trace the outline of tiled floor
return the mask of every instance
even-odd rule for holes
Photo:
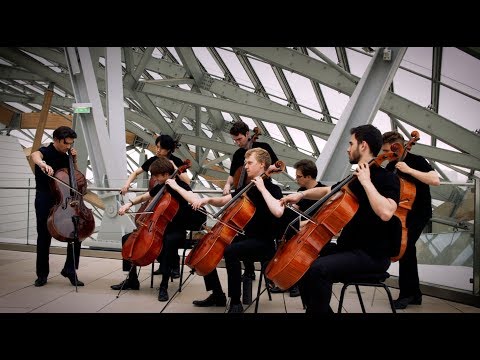
[[[85,283],[85,287],[79,287],[77,292],[67,279],[60,275],[66,255],[50,254],[50,273],[47,285],[38,288],[33,285],[35,278],[35,252],[0,250],[0,313],[223,313],[227,310],[222,307],[200,308],[192,305],[192,300],[205,298],[209,293],[205,291],[203,277],[189,274],[189,268],[185,267],[184,274],[185,284],[181,292],[178,292],[179,279],[172,281],[168,289],[170,301],[160,303],[157,299],[160,276],[154,277],[154,287],[150,289],[150,266],[143,268],[140,273],[141,286],[139,291],[124,291],[118,297],[118,291],[110,290],[110,285],[118,283],[124,279],[125,274],[121,269],[120,253],[112,252],[114,258],[93,257],[82,254],[78,275],[79,279]],[[424,296],[422,306],[410,306],[398,313],[480,313],[479,308],[435,298]],[[304,313],[300,298],[290,298],[288,294],[272,294],[272,301],[268,300],[267,292],[260,297],[259,313]],[[391,313],[385,291],[362,288],[367,313]],[[344,313],[357,313],[361,311],[355,291],[352,286],[347,292],[344,304]],[[331,303],[333,309],[337,310],[340,286],[335,285]],[[226,270],[219,267],[218,271],[225,291],[226,289]],[[394,299],[398,296],[398,290],[392,287],[391,291]],[[255,293],[259,272],[253,284]],[[245,312],[254,313],[254,305]]]

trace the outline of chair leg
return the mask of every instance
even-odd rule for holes
[[[355,284],[356,290],[359,300],[361,307],[363,313],[367,313],[366,312],[363,301],[359,287],[357,284]]]
[[[181,266],[180,271],[179,286],[179,290],[177,291],[181,292],[182,291],[183,281],[183,275],[185,259],[186,251],[188,249],[184,248],[182,256]]]
[[[255,309],[254,313],[257,313],[258,311],[258,306],[261,293],[261,289],[263,274],[262,270],[261,273],[259,277],[259,281],[257,291],[257,295],[255,300],[256,304],[255,305]]]
[[[185,244],[182,256],[180,273],[179,284],[179,290],[177,291],[181,292],[182,291],[183,281],[183,274],[185,262],[185,259],[187,248],[191,247],[193,242],[193,232],[194,231],[190,230],[189,239],[189,244]]]
[[[154,270],[154,266],[155,260],[153,263],[152,261],[151,268],[151,276],[150,287],[153,288],[153,283],[154,273],[153,275]]]
[[[272,298],[269,286],[267,280],[264,270],[264,268],[261,272],[261,278],[263,275],[264,281],[265,279],[265,284],[266,290],[268,294],[269,300],[272,301]]]
[[[341,290],[340,298],[337,313],[341,313],[342,311],[343,302],[346,289],[348,286],[348,284],[344,284]]]
[[[383,284],[382,284],[387,294],[390,304],[392,311],[392,313],[396,313],[396,310],[393,301],[391,293],[387,285]]]

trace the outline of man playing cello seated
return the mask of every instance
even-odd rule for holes
[[[270,178],[263,180],[261,176],[269,167],[272,159],[266,150],[259,148],[254,148],[247,151],[245,155],[245,167],[248,179],[247,183],[254,182],[255,186],[245,193],[255,206],[255,212],[252,218],[243,229],[244,235],[236,235],[231,244],[226,246],[224,254],[228,280],[228,295],[231,299],[228,313],[242,313],[243,309],[240,299],[241,293],[241,261],[257,261],[270,258],[274,252],[274,238],[276,219],[282,216],[284,209],[278,200],[283,196],[280,187],[272,183]],[[193,300],[194,305],[203,307],[208,306],[226,306],[226,299],[216,269],[204,276],[206,289],[214,292],[204,300]],[[220,197],[209,197],[198,200],[191,205],[196,209],[207,204],[220,207],[228,203],[232,198],[231,193]],[[234,196],[242,189],[236,189]]]
[[[167,290],[172,266],[176,261],[180,241],[185,238],[185,233],[192,210],[188,203],[198,200],[198,196],[192,192],[191,187],[178,178],[169,179],[174,172],[174,167],[170,161],[165,157],[159,157],[150,165],[150,171],[153,178],[157,181],[157,185],[147,192],[134,198],[120,208],[118,214],[123,215],[133,206],[152,199],[161,189],[165,184],[169,186],[168,190],[171,194],[179,203],[179,208],[176,214],[166,228],[163,239],[163,247],[159,256],[160,266],[163,275],[160,286],[158,298],[159,301],[167,301],[169,298]],[[114,290],[126,289],[139,290],[139,285],[138,276],[136,270],[136,266],[132,266],[129,262],[123,259],[123,271],[130,271],[128,279],[116,285],[110,286]],[[131,233],[122,236],[122,245],[127,241]]]
[[[308,270],[298,283],[306,306],[306,313],[310,314],[323,313],[333,313],[330,304],[333,283],[341,281],[354,274],[379,273],[385,272],[390,267],[390,258],[394,244],[400,242],[401,234],[401,224],[399,219],[393,216],[398,204],[400,193],[399,178],[381,167],[374,166],[370,168],[368,164],[370,160],[374,158],[382,146],[382,135],[378,129],[371,125],[363,125],[350,129],[351,136],[347,152],[351,164],[359,164],[354,174],[356,178],[347,185],[358,201],[358,209],[348,223],[344,226],[336,244],[330,243],[323,247],[318,258],[313,262]],[[294,194],[290,194],[282,199],[281,203],[296,203],[303,198],[310,199],[320,199],[331,191],[332,187],[313,188]]]

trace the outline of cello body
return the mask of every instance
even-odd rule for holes
[[[416,196],[416,185],[400,176],[399,175],[400,183],[400,200],[394,215],[400,219],[402,226],[402,236],[401,243],[398,255],[391,258],[391,262],[396,262],[402,257],[406,250],[408,234],[408,230],[406,224],[406,220],[408,213],[411,209]]]
[[[54,177],[60,181],[68,185],[64,186],[57,181],[51,181],[50,184],[55,200],[55,205],[50,211],[47,221],[47,226],[49,231],[53,238],[63,242],[68,242],[76,240],[81,242],[92,234],[95,228],[95,222],[92,210],[86,207],[82,195],[86,194],[87,182],[83,174],[78,170],[74,169],[72,160],[70,155],[70,164],[69,168],[63,168],[59,169],[54,173]],[[74,217],[79,221],[76,227],[73,221]],[[75,190],[71,190],[68,186]]]
[[[145,212],[145,210],[148,206],[150,202],[151,201],[147,201],[143,203],[142,204],[138,210],[136,215],[135,218],[135,222],[138,223],[138,221],[141,215],[141,213]],[[157,185],[157,181],[153,178],[151,177],[149,181],[148,191],[149,189],[149,191],[154,187]]]
[[[256,209],[252,202],[246,196],[242,196],[230,207],[225,211],[221,219],[222,222],[217,222],[189,253],[185,261],[186,265],[195,270],[197,274],[204,276],[214,270],[222,258],[226,247],[232,242],[237,233],[233,228],[243,228],[252,218]],[[225,225],[225,223],[231,225],[231,227]]]
[[[228,203],[215,216],[222,215],[219,222],[206,234],[203,237],[191,251],[185,260],[185,264],[202,276],[206,275],[215,269],[223,256],[226,246],[230,245],[237,234],[238,230],[242,230],[254,216],[256,208],[250,199],[246,196],[246,192],[254,185],[251,183],[246,186]],[[260,176],[265,179],[270,176],[272,172],[285,171],[285,165],[281,160],[275,163],[276,170],[268,170]]]
[[[161,252],[163,245],[163,237],[167,226],[176,214],[179,208],[179,204],[177,200],[173,198],[169,192],[165,192],[158,202],[153,213],[146,216],[137,221],[138,227],[129,237],[122,247],[122,258],[129,261],[135,265],[140,266],[145,266],[154,262]]]
[[[179,202],[166,190],[166,186],[162,186],[164,187],[149,201],[145,211],[150,213],[144,213],[136,218],[137,230],[133,231],[122,247],[122,258],[137,266],[145,266],[151,264],[159,255],[163,247],[163,238],[167,226],[172,221],[179,209]],[[178,168],[169,178],[174,178],[178,174],[186,170],[191,164],[190,160],[185,160],[184,165]]]
[[[318,210],[311,220],[315,222],[309,222],[303,227],[301,231],[281,246],[278,249],[274,257],[269,263],[265,271],[265,275],[284,291],[292,286],[304,275],[318,255],[323,247],[349,222],[356,212],[359,206],[355,196],[349,190],[343,190],[336,194]]]

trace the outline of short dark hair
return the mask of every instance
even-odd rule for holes
[[[53,138],[59,140],[61,140],[67,138],[73,138],[73,139],[77,138],[77,135],[75,131],[71,128],[67,126],[61,126],[54,130],[53,134]]]
[[[171,136],[166,134],[161,134],[163,135],[158,136],[155,141],[155,145],[159,145],[160,147],[169,151],[173,153],[178,146],[178,142],[174,140]]]
[[[165,157],[160,157],[157,159],[151,164],[149,169],[151,173],[151,175],[168,174],[173,174],[174,170],[174,168],[171,162]]]
[[[293,167],[296,169],[299,169],[302,173],[304,177],[309,176],[310,176],[314,179],[316,179],[318,172],[318,170],[315,163],[311,160],[307,159],[302,159],[295,163]]]
[[[404,146],[405,140],[401,134],[399,132],[395,131],[388,131],[390,132],[385,132],[382,137],[383,137],[383,144],[398,143],[399,143]]]
[[[376,156],[379,152],[383,145],[381,132],[374,126],[370,124],[367,124],[356,127],[350,129],[350,134],[355,136],[355,138],[360,144],[363,140],[368,144],[371,152]]]
[[[246,136],[246,134],[249,130],[249,128],[247,124],[242,121],[238,121],[234,123],[233,124],[230,130],[230,134],[236,136],[240,134],[241,134]]]

